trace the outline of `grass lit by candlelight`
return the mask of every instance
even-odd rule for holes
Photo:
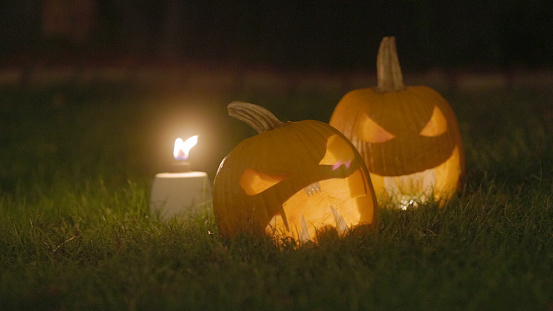
[[[254,133],[243,124],[226,117],[226,104],[235,99],[265,105],[283,120],[319,119],[326,122],[341,94],[317,93],[267,96],[244,94],[202,97],[169,96],[123,86],[97,85],[84,86],[66,85],[30,90],[0,89],[0,310],[373,310],[549,310],[553,309],[553,111],[553,93],[530,89],[443,93],[458,114],[467,153],[467,185],[462,194],[441,209],[429,202],[416,210],[399,211],[382,209],[378,236],[356,231],[342,239],[325,235],[318,246],[278,249],[268,239],[242,236],[230,241],[219,238],[211,210],[165,224],[149,214],[150,186],[164,159],[159,147],[175,141],[170,132],[179,125],[163,123],[181,118],[202,119],[195,169],[207,171],[212,179],[221,159],[239,141]]]

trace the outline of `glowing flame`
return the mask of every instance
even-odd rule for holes
[[[196,135],[189,138],[185,141],[184,142],[181,138],[177,138],[175,142],[173,155],[174,155],[175,160],[185,160],[188,158],[190,150],[193,147],[197,144],[197,140],[198,136]]]

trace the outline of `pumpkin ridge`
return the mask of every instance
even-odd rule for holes
[[[409,115],[409,113],[413,114],[412,118],[409,119],[412,124],[413,134],[418,136],[420,132],[431,119],[433,110],[436,105],[432,104],[429,108],[429,105],[424,103],[432,102],[422,94],[418,94],[413,92],[408,92],[410,99],[406,100],[403,106],[406,110],[408,108],[409,102],[417,105],[417,107],[414,114],[412,109],[404,112],[404,115]],[[430,112],[428,109],[431,109]]]

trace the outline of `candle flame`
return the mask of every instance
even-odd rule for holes
[[[177,138],[175,142],[173,155],[174,155],[175,160],[184,160],[188,159],[190,149],[196,145],[198,136],[196,135],[189,138],[185,141],[184,142],[181,138]]]

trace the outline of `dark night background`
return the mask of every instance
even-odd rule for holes
[[[240,66],[268,66],[284,68],[321,69],[328,70],[374,68],[375,53],[382,36],[396,35],[402,65],[405,69],[418,71],[436,67],[468,68],[491,70],[508,70],[512,68],[550,68],[553,64],[553,0],[483,0],[445,1],[441,0],[341,1],[308,1],[286,0],[273,1],[123,0],[118,1],[100,0],[4,0],[0,14],[0,66],[29,65],[36,63],[114,62],[134,60],[138,62],[186,62],[201,61],[217,65],[230,63]]]

